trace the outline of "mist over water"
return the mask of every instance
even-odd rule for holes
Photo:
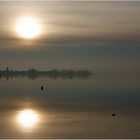
[[[139,85],[140,79],[140,75],[132,74],[122,74],[98,73],[85,79],[77,78],[67,79],[59,78],[55,79],[46,77],[42,77],[32,80],[27,77],[21,77],[9,79],[8,82],[5,78],[0,79],[0,123],[1,127],[0,132],[0,138],[139,138],[139,134],[140,128],[139,120],[140,110],[139,112],[140,102],[139,104],[140,96],[139,94],[140,90]],[[115,132],[122,133],[121,137]],[[26,118],[27,114],[29,114],[27,120]],[[41,90],[41,86],[43,86],[43,90]],[[113,113],[116,116],[112,116]]]

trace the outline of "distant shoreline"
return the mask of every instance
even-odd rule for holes
[[[42,77],[57,78],[61,77],[64,78],[72,78],[76,77],[81,78],[87,78],[94,74],[95,73],[93,73],[90,71],[86,69],[87,70],[79,70],[63,69],[61,70],[55,69],[44,71],[39,71],[33,68],[26,70],[10,70],[7,66],[6,70],[0,70],[0,78],[7,78],[7,79],[11,77],[11,78],[14,77],[28,77],[32,79],[34,79],[38,77]]]

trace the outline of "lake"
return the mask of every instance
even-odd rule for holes
[[[33,79],[26,77],[15,77],[7,79],[5,78],[0,78],[0,138],[140,138],[140,74],[132,73],[98,73],[88,78],[56,78],[40,77]],[[43,90],[41,90],[41,86],[44,86]]]

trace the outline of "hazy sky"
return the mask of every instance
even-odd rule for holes
[[[85,68],[101,70],[106,70],[110,69],[117,70],[134,70],[139,71],[140,69],[139,63],[140,57],[140,2],[126,2],[105,2],[101,1],[81,2],[72,1],[74,2],[55,1],[49,2],[51,1],[19,1],[21,2],[0,1],[0,68],[3,69],[8,66],[14,69],[16,68],[21,69],[26,69],[30,67],[33,67],[41,69],[54,68],[70,68],[74,69],[81,68]],[[43,30],[39,37],[31,41],[24,40],[17,35],[15,27],[19,18],[24,16],[31,16],[35,17],[39,21],[42,26]]]

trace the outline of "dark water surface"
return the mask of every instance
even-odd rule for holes
[[[0,138],[140,138],[140,75],[136,74],[97,74],[87,79],[78,78],[68,79],[61,79],[63,78],[54,79],[43,77],[32,80],[26,77],[21,77],[9,79],[8,82],[5,78],[0,79]],[[40,90],[41,84],[44,88],[44,90]],[[114,112],[115,116],[111,116]]]

